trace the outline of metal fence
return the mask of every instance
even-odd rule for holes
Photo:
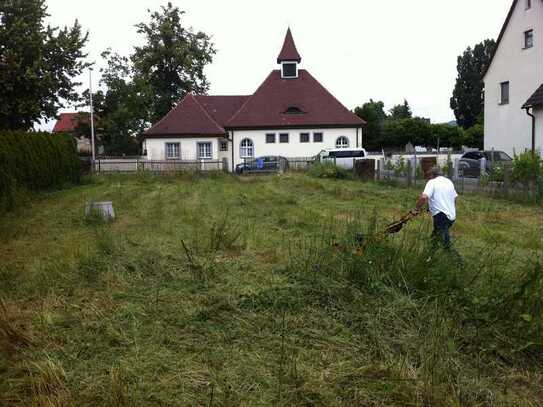
[[[211,172],[224,171],[226,168],[224,161],[214,160],[174,160],[158,161],[139,159],[99,159],[95,160],[93,168],[95,173],[123,173],[146,172],[161,173],[184,172]]]
[[[488,194],[506,198],[511,197],[522,200],[531,200],[540,199],[543,195],[543,186],[536,183],[524,184],[513,181],[511,166],[500,168],[499,174],[488,172],[485,161],[481,159],[481,170],[479,175],[470,177],[464,176],[458,159],[454,161],[448,161],[444,169],[444,175],[451,179],[459,193],[470,192]],[[381,181],[410,187],[423,188],[427,181],[426,171],[437,163],[429,161],[425,164],[424,160],[407,160],[404,166],[395,166],[381,158],[377,160],[371,158],[355,163],[354,174],[363,179]]]

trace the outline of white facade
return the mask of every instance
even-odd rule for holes
[[[492,149],[501,150],[510,154],[523,152],[532,147],[532,120],[521,107],[543,83],[543,0],[531,0],[531,7],[527,8],[530,0],[517,0],[509,22],[505,28],[491,65],[484,78],[485,86],[485,149]],[[537,122],[536,143],[536,148],[543,148],[543,121],[540,117]],[[509,81],[509,103],[501,104],[501,84]],[[525,48],[525,33],[533,29],[533,47]],[[542,115],[540,110],[538,117]]]
[[[331,128],[327,129],[292,129],[270,130],[240,130],[230,131],[229,140],[217,137],[171,138],[146,138],[144,146],[148,160],[159,161],[167,160],[173,158],[167,157],[166,148],[167,143],[179,143],[179,160],[191,161],[198,160],[198,143],[211,143],[211,150],[212,154],[209,160],[218,161],[226,161],[226,168],[232,172],[236,165],[241,163],[250,156],[242,157],[242,140],[250,140],[250,144],[244,143],[245,147],[252,145],[251,153],[254,158],[262,156],[282,156],[287,158],[314,157],[323,150],[336,148],[337,141],[343,141],[342,146],[346,146],[344,138],[348,142],[347,146],[351,148],[362,147],[362,128]],[[267,142],[267,136],[275,134],[275,143]],[[284,134],[288,134],[288,142],[282,142],[281,137],[285,140]],[[302,142],[302,137],[308,137],[309,142]],[[322,137],[322,142],[318,141],[320,133]],[[232,166],[232,150],[234,158],[234,163]],[[222,149],[227,148],[226,152],[220,149],[223,142]],[[300,136],[305,133],[309,136]]]

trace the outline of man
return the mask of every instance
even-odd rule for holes
[[[432,237],[443,244],[444,248],[451,249],[451,240],[449,230],[453,225],[456,219],[456,199],[458,195],[451,180],[445,177],[439,167],[433,167],[429,173],[430,179],[427,183],[423,193],[422,193],[417,202],[417,210],[421,210],[428,202],[429,210],[433,217],[434,228]]]

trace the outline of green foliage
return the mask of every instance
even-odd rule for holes
[[[464,132],[463,144],[469,147],[481,149],[485,148],[484,147],[484,125],[478,123],[466,130]]]
[[[107,68],[103,69],[101,83],[107,90],[98,92],[94,95],[96,116],[100,118],[102,141],[105,153],[109,155],[133,155],[139,152],[137,138],[151,123],[155,123],[167,114],[180,99],[190,92],[201,94],[206,93],[209,87],[203,68],[212,61],[215,50],[209,36],[202,32],[195,32],[183,25],[182,18],[184,12],[170,3],[156,12],[149,11],[149,21],[136,25],[137,31],[145,40],[144,45],[137,47],[131,56],[122,56],[109,49],[101,54],[107,63]]]
[[[356,107],[353,112],[359,117],[366,121],[367,125],[365,126],[363,135],[364,143],[364,147],[368,150],[378,150],[382,148],[382,134],[384,123],[387,117],[387,116],[384,110],[384,103],[381,101],[375,101],[371,98],[370,101],[362,105],[362,107]]]
[[[473,49],[470,46],[462,55],[458,57],[457,64],[458,75],[456,83],[450,103],[450,107],[454,110],[458,125],[466,129],[471,127],[476,124],[483,111],[483,88],[484,90],[483,75],[489,65],[491,56],[494,51],[496,44],[494,40],[487,40],[478,44]]]
[[[66,102],[74,102],[80,99],[74,88],[81,84],[74,80],[90,65],[82,61],[86,56],[83,52],[88,36],[82,32],[82,28],[76,20],[73,26],[60,29],[45,25],[45,21],[48,16],[45,0],[10,0],[0,2],[0,130],[27,130],[42,119],[47,119],[56,116],[59,109],[65,106]]]
[[[516,156],[515,155],[513,163],[512,180],[520,183],[526,186],[537,183],[539,181],[543,178],[543,159],[537,154],[532,154],[530,151]]]
[[[70,135],[52,135],[45,133],[5,132],[0,132],[0,209],[14,209],[18,202],[18,197],[21,191],[28,190],[33,191],[62,186],[65,183],[78,182],[80,173],[80,164],[74,141]]]
[[[315,162],[311,167],[309,171],[310,175],[317,178],[330,179],[348,179],[353,175],[348,170],[337,166],[333,162],[327,161],[322,162]]]
[[[396,120],[411,119],[413,116],[411,109],[407,100],[404,100],[404,103],[399,105],[394,106],[390,111],[389,119],[392,120]]]
[[[215,50],[209,36],[201,31],[196,33],[190,28],[184,27],[182,23],[183,12],[169,1],[166,7],[162,6],[159,12],[150,12],[150,22],[136,25],[138,33],[143,35],[146,41],[144,45],[136,48],[131,59],[134,65],[135,75],[145,81],[151,88],[153,96],[153,103],[150,117],[152,122],[160,120],[188,91],[200,94],[207,92],[209,84],[204,73],[204,67],[212,61]]]

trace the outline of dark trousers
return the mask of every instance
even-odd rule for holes
[[[433,217],[434,229],[432,235],[436,242],[441,243],[445,249],[451,249],[451,239],[450,235],[449,230],[453,225],[454,221],[449,220],[447,216],[441,212],[434,216]]]

